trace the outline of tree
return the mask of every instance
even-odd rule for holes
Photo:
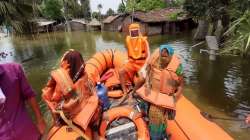
[[[113,10],[110,8],[109,8],[106,14],[108,16],[114,15],[115,14],[114,10]]]
[[[126,7],[125,3],[127,3],[127,0],[121,0],[122,3],[120,3],[124,6],[122,7]]]
[[[164,0],[167,7],[178,7],[182,6],[185,1],[186,0]]]
[[[100,16],[99,12],[93,12],[92,14],[92,18],[98,19]]]
[[[81,10],[81,6],[78,2],[78,0],[63,0],[64,6],[64,8],[65,16],[73,18],[79,18],[82,14]]]
[[[228,25],[226,19],[228,19],[228,12],[227,14],[228,5],[227,0],[186,0],[184,4],[184,9],[189,12],[190,15],[194,18],[200,21],[199,22],[198,28],[194,37],[194,39],[199,40],[203,40],[207,34],[211,35],[215,35],[214,34],[217,28],[218,21],[221,20],[222,20],[223,28],[225,28],[220,31],[225,31]],[[211,26],[211,28],[210,32],[208,32],[209,26]],[[224,33],[219,33],[222,34]]]
[[[221,52],[224,53],[231,52],[233,51],[238,53],[244,56],[250,55],[250,34],[250,10],[248,10],[244,12],[244,13],[241,17],[236,20],[232,22],[231,27],[227,30],[228,31],[224,34],[231,37],[230,38],[226,43],[226,48]]]
[[[125,13],[125,9],[126,9],[125,5],[121,3],[121,5],[120,3],[117,11],[119,13]]]
[[[245,11],[250,10],[250,1],[248,0],[231,0],[230,5],[230,15],[233,20],[237,19],[245,13]]]
[[[221,21],[223,28],[219,34],[223,35],[219,41],[223,41],[224,46],[225,48],[220,52],[225,53],[229,53],[227,52],[241,54],[245,56],[250,54],[250,15],[250,0],[187,0],[184,4],[184,9],[190,13],[190,15],[199,20],[199,25],[197,30],[196,35],[199,36],[199,32],[202,39],[204,39],[207,34],[212,35],[216,35],[217,28],[217,24]],[[209,26],[210,23],[211,28],[210,32],[207,33]]]
[[[81,9],[83,10],[81,10],[83,14],[83,18],[88,19],[90,19],[91,15],[90,8],[89,0],[81,0]]]
[[[98,8],[99,13],[99,17],[98,18],[100,22],[101,19],[101,11],[103,7],[102,4],[98,4],[97,8]]]
[[[127,0],[126,5],[126,11],[128,12],[132,12],[133,10],[148,11],[156,9],[161,9],[166,7],[166,4],[164,0]]]
[[[102,4],[98,4],[98,5],[97,7],[99,12],[100,14],[103,7]]]
[[[65,16],[73,18],[83,18],[90,19],[91,14],[90,9],[89,0],[60,0],[63,1],[64,12]]]
[[[42,15],[47,18],[49,19],[58,20],[63,18],[63,15],[61,9],[63,8],[63,4],[62,1],[58,0],[44,0],[42,6],[41,5],[42,9],[41,7],[42,11]]]
[[[0,24],[3,25],[7,25],[8,27],[12,27],[15,31],[20,33],[25,31],[28,30],[30,22],[28,21],[31,20],[33,17],[33,9],[37,9],[35,8],[33,8],[32,1],[28,0],[18,1],[2,1],[4,0],[0,1]]]

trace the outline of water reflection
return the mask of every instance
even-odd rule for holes
[[[203,111],[208,112],[214,116],[231,117],[235,118],[243,115],[249,113],[250,97],[250,72],[250,62],[244,61],[239,57],[219,57],[213,62],[209,61],[207,55],[201,55],[198,50],[207,46],[203,46],[195,48],[190,52],[189,47],[197,43],[192,40],[192,33],[186,32],[180,34],[174,35],[155,36],[149,38],[150,48],[152,51],[161,44],[169,43],[173,46],[175,50],[181,57],[184,68],[184,76],[186,84],[185,91],[185,95],[196,105]],[[76,32],[68,33],[63,32],[59,33],[43,34],[35,38],[30,37],[9,39],[0,40],[0,50],[11,51],[14,55],[6,60],[11,61],[22,61],[30,82],[39,95],[41,93],[41,89],[47,81],[49,73],[52,69],[57,67],[58,62],[65,51],[71,48],[75,49],[81,52],[86,59],[98,51],[109,48],[115,48],[124,50],[125,35],[119,33],[101,32]],[[246,140],[249,138],[250,134],[248,134],[247,129],[240,129],[240,122],[229,122],[217,120],[216,122],[237,139]]]
[[[4,38],[0,40],[0,63],[4,63],[11,62],[15,61],[15,51],[14,47],[12,43],[12,40],[9,38]]]
[[[102,39],[106,42],[109,43],[114,42],[121,43],[125,42],[124,38],[125,40],[125,34],[120,33],[116,32],[107,32],[103,31],[101,34]]]

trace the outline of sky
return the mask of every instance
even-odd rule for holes
[[[90,5],[92,12],[94,11],[98,11],[97,6],[98,4],[102,4],[103,8],[101,12],[102,12],[104,15],[109,8],[110,8],[114,10],[116,12],[120,3],[121,3],[121,0],[90,0]]]

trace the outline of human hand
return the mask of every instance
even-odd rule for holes
[[[37,127],[40,133],[40,134],[44,134],[44,132],[45,134],[46,124],[43,118],[39,118],[37,121]]]

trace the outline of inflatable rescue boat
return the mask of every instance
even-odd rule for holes
[[[175,120],[168,121],[167,133],[171,135],[169,140],[233,140],[233,138],[215,123],[208,120],[202,116],[199,109],[195,106],[186,98],[183,95],[178,101],[176,107],[176,115]],[[119,85],[119,80],[117,70],[126,63],[127,59],[126,53],[116,50],[111,49],[100,52],[98,52],[91,58],[87,61],[85,69],[90,79],[96,84],[99,82],[103,82],[108,90],[108,95],[111,101],[115,101],[123,96],[123,94]],[[118,106],[111,106],[111,107],[103,113],[102,118],[99,129],[99,134],[102,138],[107,139],[111,139],[113,138],[107,137],[108,133],[112,133],[108,129],[108,128],[112,122],[120,118],[125,118],[131,122],[132,122],[135,127],[134,131],[136,131],[136,139],[141,140],[150,140],[149,132],[147,127],[147,123],[139,109],[133,106],[124,105]],[[54,126],[50,129],[49,134],[47,138],[49,140],[79,140],[84,139],[69,126],[62,125],[60,126]],[[91,129],[84,133],[88,136],[88,139],[92,139],[92,134]],[[159,55],[158,50],[156,50],[151,56]],[[122,135],[120,139],[129,139]]]

